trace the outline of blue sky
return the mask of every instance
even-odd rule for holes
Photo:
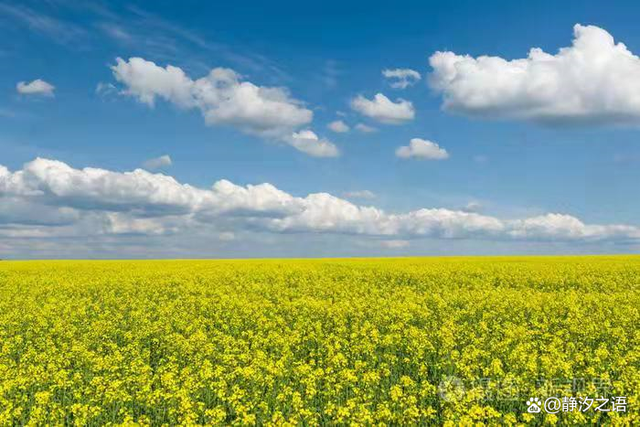
[[[297,2],[247,2],[225,5],[208,2],[77,2],[57,0],[45,2],[0,3],[0,124],[0,164],[7,169],[0,182],[0,257],[201,257],[635,252],[640,237],[636,188],[640,175],[640,148],[638,141],[640,67],[635,62],[640,51],[640,37],[634,17],[640,6],[628,1],[606,6],[600,2],[505,2],[402,2],[398,3],[332,2],[304,5]],[[585,40],[585,48],[556,61],[549,69],[532,59],[524,77],[500,79],[522,69],[508,61],[526,58],[533,47],[555,56],[560,48],[570,48],[574,39]],[[234,81],[229,92],[200,94],[193,88],[215,68]],[[383,70],[414,70],[421,78],[401,90],[381,74]],[[194,195],[183,184],[205,191],[222,179],[235,185],[234,193]],[[437,51],[450,53],[459,72],[450,80],[446,66],[430,63]],[[247,105],[236,91],[246,83],[256,90],[255,104]],[[284,194],[253,192],[246,193],[247,185],[266,183]],[[158,195],[170,194],[161,207],[180,206],[180,212],[158,213]],[[630,53],[619,53],[619,47],[600,45],[608,33]],[[168,187],[156,180],[158,174],[173,177],[179,186]],[[108,171],[108,177],[96,178],[82,170],[88,167]],[[348,126],[348,132],[335,132],[327,127],[338,119]],[[167,67],[179,68],[185,80],[175,84]],[[148,160],[168,155],[171,163],[152,167]],[[270,90],[280,99],[274,104],[259,104]],[[498,64],[476,62],[482,55],[503,58]],[[392,103],[390,109],[373,101],[380,93]],[[242,196],[249,198],[233,208],[221,207]],[[147,175],[133,177],[122,173],[139,168]],[[307,198],[317,192],[333,198],[320,201]],[[403,158],[396,151],[417,141]],[[353,105],[359,96],[371,110]],[[365,125],[376,131],[360,132],[355,126]],[[39,157],[55,164],[29,163]],[[63,215],[62,223],[47,219]],[[139,69],[130,58],[140,58]]]

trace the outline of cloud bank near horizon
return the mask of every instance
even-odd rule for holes
[[[264,233],[275,235],[297,233],[375,237],[383,242],[416,239],[465,239],[485,241],[612,242],[635,242],[640,240],[640,227],[620,224],[587,224],[572,215],[553,213],[518,219],[503,219],[470,211],[441,208],[426,208],[397,213],[388,212],[372,206],[362,206],[328,193],[313,193],[302,197],[294,196],[267,183],[243,186],[221,179],[208,188],[201,188],[182,183],[170,176],[141,169],[124,172],[89,167],[78,169],[56,160],[37,158],[14,172],[0,165],[0,234],[6,247],[14,239],[26,238],[45,241],[49,239],[133,235],[143,236],[174,235],[192,232],[214,236],[233,236],[237,233]]]

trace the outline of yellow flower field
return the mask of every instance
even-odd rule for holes
[[[0,425],[204,424],[269,425],[401,424],[448,425],[588,424],[639,425],[638,400],[640,393],[640,257],[610,257],[435,258],[217,261],[94,261],[0,262]],[[527,399],[626,396],[626,411],[527,412]]]

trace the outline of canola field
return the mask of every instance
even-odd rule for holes
[[[374,425],[640,425],[640,257],[525,257],[203,261],[92,261],[0,262],[0,425]],[[568,411],[529,413],[527,401],[536,397],[542,402],[550,396],[611,399],[601,410],[568,407]]]

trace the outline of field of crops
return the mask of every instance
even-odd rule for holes
[[[0,425],[60,423],[84,425],[111,423],[172,424],[410,424],[489,425],[610,423],[620,425],[639,425],[640,367],[640,257],[533,257],[529,258],[429,258],[330,260],[39,262],[0,262]],[[581,411],[528,413],[526,401],[533,397],[626,397],[626,411]]]

